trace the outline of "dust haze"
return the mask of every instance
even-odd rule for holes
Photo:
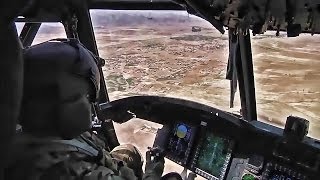
[[[197,17],[189,15],[185,12],[163,11],[159,12],[149,11],[142,12],[138,11],[92,11],[92,19],[100,56],[106,60],[106,64],[103,70],[107,83],[110,100],[141,94],[175,97],[192,100],[235,113],[239,113],[240,107],[239,94],[236,94],[235,108],[229,109],[230,82],[225,79],[228,55],[228,36],[221,34],[205,21]],[[251,38],[254,63],[258,119],[280,127],[284,126],[287,115],[296,115],[307,119],[311,122],[309,136],[320,138],[320,52],[320,35],[311,36],[303,34],[295,38],[287,38],[285,33],[275,38],[275,32],[269,32],[263,35],[258,35]],[[160,125],[138,119],[121,125],[115,124],[116,129],[119,139],[122,143],[132,143],[136,145],[144,152],[148,146],[152,146],[153,140],[157,129]],[[36,39],[36,43],[52,38],[64,36],[62,26],[48,25],[42,27],[41,32]],[[173,170],[182,171],[181,167],[176,167],[167,162],[166,171]],[[192,31],[193,27],[201,31]]]

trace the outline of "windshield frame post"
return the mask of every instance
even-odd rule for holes
[[[84,44],[86,48],[90,50],[91,52],[97,56],[99,56],[99,54],[97,46],[95,37],[91,18],[90,13],[88,7],[86,3],[81,3],[80,7],[76,8],[78,10],[74,13],[76,13],[78,20],[77,29],[80,42]],[[100,75],[100,89],[98,102],[99,104],[106,103],[110,102],[104,77],[103,73],[102,68],[101,66],[98,66]]]
[[[38,22],[34,23],[30,22],[26,22],[23,27],[20,34],[19,38],[24,48],[25,47],[31,46],[40,28],[42,23]]]
[[[247,30],[243,33],[239,33],[236,35],[238,40],[238,49],[236,52],[235,56],[236,56],[238,60],[236,64],[237,68],[238,79],[240,95],[241,103],[241,113],[244,119],[248,121],[253,121],[257,120],[257,112],[256,105],[255,88],[253,66],[252,51],[251,49],[250,32],[251,31]]]
[[[94,54],[99,57],[99,54],[96,41],[92,22],[89,9],[88,8],[87,4],[83,1],[85,3],[80,3],[81,5],[80,4],[78,8],[76,8],[75,14],[78,19],[77,26],[77,32],[80,42],[89,50]],[[108,146],[112,149],[120,144],[115,131],[114,125],[112,120],[107,119],[105,115],[98,106],[95,106],[97,114],[97,118],[102,122],[102,126],[101,128],[102,130],[108,132],[103,134],[104,136],[107,140],[108,144]],[[107,90],[107,88],[102,69],[102,65],[98,65],[99,72],[100,76],[100,89],[98,101],[98,105],[103,104],[109,103],[110,101]]]

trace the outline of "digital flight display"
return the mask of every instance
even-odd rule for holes
[[[189,156],[195,134],[195,128],[186,124],[182,123],[176,123],[173,129],[172,135],[169,139],[168,149],[167,150],[167,157],[172,160],[182,165],[185,165]]]
[[[212,133],[206,133],[206,136],[202,144],[199,149],[199,153],[197,158],[196,167],[196,173],[197,173],[204,177],[208,179],[223,179],[224,177],[227,166],[230,160],[231,154],[231,147],[232,143],[231,140],[213,135]]]

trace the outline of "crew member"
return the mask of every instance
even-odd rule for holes
[[[22,104],[22,109],[19,121],[22,127],[22,133],[18,134],[14,142],[14,148],[11,153],[11,161],[9,166],[6,170],[6,179],[14,180],[17,179],[30,179],[34,180],[41,179],[120,179],[132,180],[139,179],[160,179],[164,168],[164,161],[162,157],[160,161],[151,161],[150,152],[147,152],[147,159],[145,173],[143,173],[142,168],[143,160],[140,153],[137,148],[132,145],[121,145],[109,153],[105,148],[104,142],[100,140],[94,133],[90,132],[92,120],[91,105],[96,102],[99,90],[100,75],[94,57],[91,52],[75,39],[62,39],[45,42],[28,48],[24,51],[24,88]]]

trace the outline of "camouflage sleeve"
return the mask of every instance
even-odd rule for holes
[[[91,172],[86,174],[84,179],[101,180],[137,180],[137,178],[134,173],[134,171],[125,164],[121,163],[120,167],[118,161],[111,157],[110,153],[104,150],[103,151],[103,157],[100,162],[100,166],[98,166],[92,170],[91,171]]]
[[[134,175],[133,170],[125,166],[121,168],[120,167],[119,174],[117,175],[110,169],[103,166],[99,166],[98,168],[85,175],[83,178],[85,180],[137,180],[136,176]]]
[[[93,162],[87,159],[86,160],[86,155],[79,153],[74,153],[70,154],[71,159],[65,161],[59,167],[55,167],[60,169],[61,174],[71,175],[77,179],[90,180],[138,180],[134,174],[133,170],[129,168],[123,163],[120,168],[118,162],[111,157],[109,152],[103,150],[103,155],[99,161]],[[69,180],[73,178],[65,178]],[[67,171],[64,170],[67,169]]]
[[[103,156],[101,158],[97,164],[91,164],[93,165],[85,176],[85,179],[89,179],[98,180],[102,179],[113,180],[136,180],[137,178],[134,172],[134,171],[125,160],[126,159],[118,159],[113,157],[110,152],[105,149],[105,145],[100,138],[95,135],[96,134],[85,133],[82,135],[86,138],[89,138],[92,142],[100,148],[101,148]]]

